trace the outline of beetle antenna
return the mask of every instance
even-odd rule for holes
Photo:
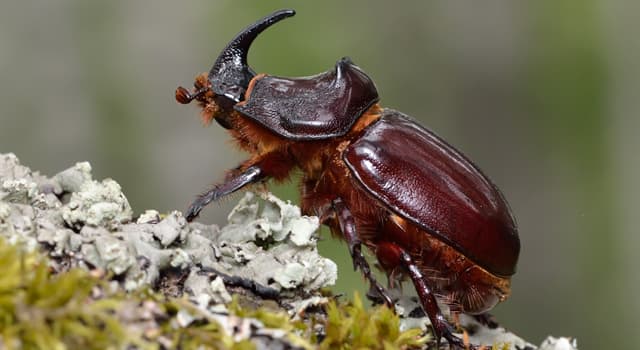
[[[247,65],[247,57],[248,51],[253,41],[259,34],[272,25],[288,17],[295,15],[295,11],[290,9],[286,9],[277,11],[257,21],[243,30],[231,41],[227,45],[216,60],[208,76],[213,92],[218,95],[222,95],[236,102],[241,101],[243,97],[249,82],[255,75],[255,72]]]
[[[175,90],[175,95],[176,101],[182,104],[189,104],[192,100],[196,99],[208,91],[209,91],[209,87],[204,87],[199,89],[192,93],[185,88],[180,86]]]

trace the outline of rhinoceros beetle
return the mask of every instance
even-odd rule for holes
[[[374,253],[379,264],[392,280],[408,276],[414,284],[424,310],[430,319],[438,341],[442,336],[455,346],[465,346],[452,332],[454,328],[443,316],[436,299],[448,305],[452,311],[481,315],[510,295],[510,278],[515,272],[520,246],[515,222],[507,203],[498,188],[461,152],[405,114],[380,106],[378,93],[372,80],[348,58],[339,59],[333,70],[310,77],[287,78],[255,73],[247,64],[247,53],[254,39],[269,26],[296,13],[292,10],[279,10],[245,28],[221,52],[210,71],[197,76],[192,92],[180,86],[176,91],[177,102],[186,104],[194,100],[200,105],[204,122],[216,121],[230,132],[240,148],[251,154],[250,158],[228,172],[224,181],[198,197],[186,212],[186,219],[192,221],[208,203],[253,184],[262,183],[269,179],[286,180],[295,168],[302,171],[301,206],[305,214],[318,216],[333,234],[346,240],[355,268],[359,268],[389,306],[393,303],[385,289],[374,279],[361,248],[363,244]]]

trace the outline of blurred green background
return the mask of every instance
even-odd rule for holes
[[[621,0],[453,1],[390,2],[386,1],[192,1],[188,2],[43,0],[39,1],[5,1],[0,6],[0,152],[15,152],[26,165],[51,175],[81,160],[90,160],[97,178],[112,177],[122,185],[136,212],[152,207],[164,211],[186,208],[195,195],[222,176],[224,170],[236,164],[245,156],[230,147],[226,133],[219,127],[201,128],[196,107],[178,105],[172,96],[177,85],[191,86],[195,74],[208,70],[218,52],[239,29],[277,8],[294,7],[299,13],[264,33],[251,49],[250,62],[256,71],[285,76],[306,76],[330,69],[338,58],[348,55],[375,80],[384,105],[413,115],[466,153],[502,188],[519,222],[522,250],[511,299],[493,309],[502,324],[537,344],[548,334],[576,336],[583,349],[635,348],[640,341],[635,318],[640,308],[636,254],[640,243],[637,225],[640,205],[639,117],[640,63],[637,17],[640,3]],[[341,263],[338,291],[351,295],[354,288],[365,289],[364,281],[352,270],[345,245],[327,238],[322,251]],[[207,209],[202,221],[221,224],[236,197]],[[277,192],[296,200],[294,184]]]

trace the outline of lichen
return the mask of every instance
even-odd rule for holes
[[[291,296],[300,291],[309,292],[334,283],[337,277],[337,267],[333,262],[320,256],[316,249],[318,221],[316,217],[302,216],[298,207],[283,201],[268,193],[259,196],[248,192],[228,216],[229,224],[222,228],[198,223],[188,224],[180,212],[174,211],[164,215],[152,210],[147,211],[134,222],[131,208],[119,185],[111,179],[99,181],[93,179],[89,162],[78,163],[50,178],[42,176],[21,165],[15,155],[1,155],[0,160],[0,181],[5,184],[0,193],[3,199],[0,209],[0,233],[13,242],[23,242],[33,249],[39,244],[47,244],[54,264],[62,261],[66,265],[98,269],[116,276],[127,291],[159,283],[164,271],[172,268],[196,274],[205,271],[224,271],[229,275],[243,277]],[[189,278],[183,290],[210,293],[214,300],[222,294],[190,283],[198,279]],[[33,207],[44,195],[49,196],[45,206]]]
[[[577,350],[577,340],[563,337],[559,338],[548,336],[542,343],[539,350]]]
[[[70,201],[62,209],[62,217],[69,226],[78,230],[86,225],[97,227],[105,227],[112,230],[118,228],[119,224],[130,221],[133,213],[131,208],[119,185],[114,181],[110,179],[106,179],[101,182],[90,180],[81,184],[78,191],[72,193]]]
[[[30,295],[34,289],[39,293],[28,311],[13,299],[7,305],[19,305],[20,309],[4,310],[13,316],[3,318],[15,328],[5,328],[0,344],[9,348],[37,347],[49,342],[52,348],[95,348],[160,345],[166,348],[252,348],[256,346],[264,348],[297,338],[280,329],[269,330],[260,320],[225,314],[231,295],[222,276],[245,279],[276,291],[283,305],[299,300],[298,293],[310,293],[335,281],[338,272],[334,263],[318,255],[316,248],[318,218],[301,216],[300,209],[269,194],[258,196],[248,192],[229,218],[230,224],[221,229],[214,225],[190,224],[176,211],[161,216],[157,211],[147,211],[136,220],[120,186],[113,180],[96,181],[92,178],[89,163],[80,163],[48,179],[21,165],[14,155],[0,155],[0,196],[0,236],[30,256],[38,256],[38,269],[23,269],[22,274],[37,272],[32,284],[25,284],[22,290],[9,283],[7,290]],[[30,276],[22,275],[7,265],[6,274],[19,281],[29,280]],[[51,319],[42,315],[56,310],[70,319]],[[62,293],[67,296],[67,302],[53,303],[48,300]],[[183,298],[173,299],[156,294],[150,288]],[[30,323],[25,317],[44,317],[44,323]],[[110,306],[99,313],[89,315],[94,306]],[[41,299],[52,308],[39,311]],[[39,257],[38,248],[42,249],[51,259]],[[147,315],[144,327],[140,328],[140,315]],[[68,335],[56,327],[69,327]],[[92,328],[99,329],[105,333],[93,334]],[[21,296],[5,296],[5,301]],[[94,341],[91,346],[84,346],[90,339]],[[265,308],[261,315],[269,315]]]
[[[197,307],[185,299],[167,298],[145,289],[130,294],[114,289],[85,270],[75,268],[56,275],[51,274],[46,258],[37,252],[26,252],[22,246],[8,244],[0,238],[0,263],[4,270],[0,277],[0,349],[110,349],[136,348],[141,349],[175,348],[188,349],[255,349],[249,337],[222,326],[221,322],[228,323],[229,315],[214,315]]]

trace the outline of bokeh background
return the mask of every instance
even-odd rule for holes
[[[190,86],[196,73],[207,71],[219,51],[241,28],[275,9],[293,6],[299,13],[265,32],[251,49],[250,62],[257,71],[286,76],[310,75],[330,69],[338,58],[348,55],[376,81],[384,105],[413,115],[466,153],[498,184],[509,200],[520,226],[522,252],[510,299],[493,310],[503,324],[536,344],[548,334],[576,336],[584,349],[636,348],[640,340],[636,318],[640,309],[638,264],[640,199],[640,143],[637,133],[640,128],[640,43],[637,24],[640,2],[619,0],[453,1],[208,1],[170,2],[134,1],[3,1],[0,10],[0,152],[15,152],[26,165],[51,175],[81,160],[90,160],[97,178],[112,177],[122,185],[135,211],[184,209],[196,195],[244,157],[228,145],[228,137],[220,127],[201,128],[196,107],[178,105],[172,96],[177,85]],[[345,246],[327,238],[321,250],[340,262],[340,280],[336,290],[351,296],[354,289],[364,290],[364,282],[352,269]],[[222,224],[232,200],[207,209],[202,221]],[[277,188],[278,193],[296,201],[295,186]]]

